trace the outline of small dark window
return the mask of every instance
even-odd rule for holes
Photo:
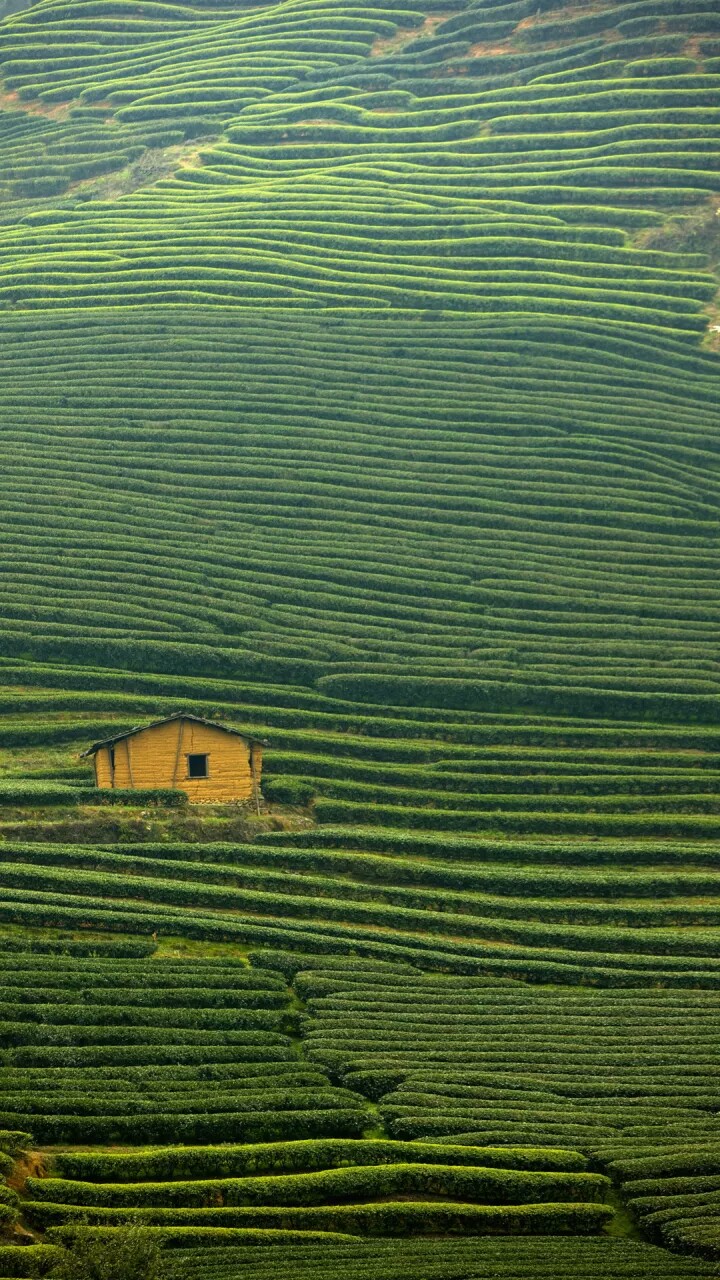
[[[113,746],[109,750],[110,767],[114,769],[115,765],[115,750]]]
[[[208,777],[208,754],[189,754],[187,758],[188,760],[188,778],[204,778]]]

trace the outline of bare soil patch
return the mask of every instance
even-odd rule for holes
[[[370,54],[374,57],[381,56],[399,51],[414,40],[421,37],[432,35],[440,25],[454,15],[454,11],[437,14],[429,14],[418,28],[399,28],[391,37],[377,37],[371,47]]]
[[[21,99],[18,93],[0,89],[0,110],[13,111],[22,111],[29,115],[61,120],[67,118],[72,104],[68,102],[58,103],[50,105],[37,100],[27,101]]]

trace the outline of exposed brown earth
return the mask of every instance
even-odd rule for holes
[[[371,56],[375,57],[398,51],[417,38],[432,35],[440,25],[454,15],[455,11],[451,11],[438,14],[429,14],[418,28],[399,28],[391,37],[377,37],[370,49]]]
[[[60,120],[68,118],[71,102],[57,103],[51,106],[38,100],[26,101],[21,99],[18,93],[0,89],[0,110],[11,111],[22,111],[30,115]]]
[[[617,6],[611,0],[585,0],[585,2],[577,3],[553,9],[543,13],[532,15],[520,21],[514,30],[518,32],[533,27],[541,26],[605,11],[610,11]]]

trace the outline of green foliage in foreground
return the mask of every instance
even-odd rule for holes
[[[238,1275],[253,1280],[271,1280],[278,1276],[295,1280],[384,1280],[449,1280],[515,1280],[546,1275],[559,1280],[653,1280],[691,1280],[718,1273],[713,1264],[697,1259],[677,1258],[660,1249],[635,1240],[592,1237],[497,1238],[487,1237],[466,1239],[377,1240],[349,1243],[330,1242],[297,1246],[291,1250],[278,1245],[261,1249],[254,1247],[215,1248],[210,1252],[174,1250],[167,1258],[169,1280],[237,1280]]]
[[[160,1247],[156,1239],[136,1222],[130,1222],[113,1232],[111,1239],[100,1237],[89,1228],[81,1225],[77,1227],[61,1261],[49,1271],[49,1280],[159,1280],[161,1273]]]
[[[335,1280],[342,1275],[349,1280],[406,1280],[410,1274],[417,1280],[465,1280],[470,1274],[477,1280],[508,1280],[551,1273],[553,1280],[610,1280],[689,1280],[718,1275],[716,1266],[702,1260],[674,1256],[654,1246],[634,1240],[597,1237],[491,1237],[358,1240],[328,1235],[289,1242],[280,1232],[266,1232],[251,1244],[217,1245],[211,1249],[176,1248],[163,1253],[163,1269],[169,1280],[238,1280],[239,1275],[250,1280]],[[44,1275],[59,1251],[57,1246],[35,1246],[24,1249],[0,1249],[0,1267],[10,1275],[29,1276],[35,1268]]]
[[[0,1274],[10,1277],[22,1277],[34,1280],[47,1275],[49,1271],[63,1260],[64,1252],[61,1247],[47,1244],[36,1244],[19,1247],[11,1244],[0,1244]]]
[[[185,807],[187,798],[184,792],[167,788],[148,788],[137,791],[128,789],[100,790],[93,787],[72,786],[49,782],[19,781],[3,781],[0,785],[0,805],[18,806],[72,805],[89,804],[161,804],[172,807]]]

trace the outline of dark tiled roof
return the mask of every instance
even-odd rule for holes
[[[110,746],[143,731],[178,720],[187,720],[191,722],[212,727],[241,738],[250,743],[267,746],[267,740],[253,736],[215,721],[185,712],[178,712],[149,723],[136,726],[131,729],[95,743],[82,753],[82,757],[92,755],[102,748]]]

